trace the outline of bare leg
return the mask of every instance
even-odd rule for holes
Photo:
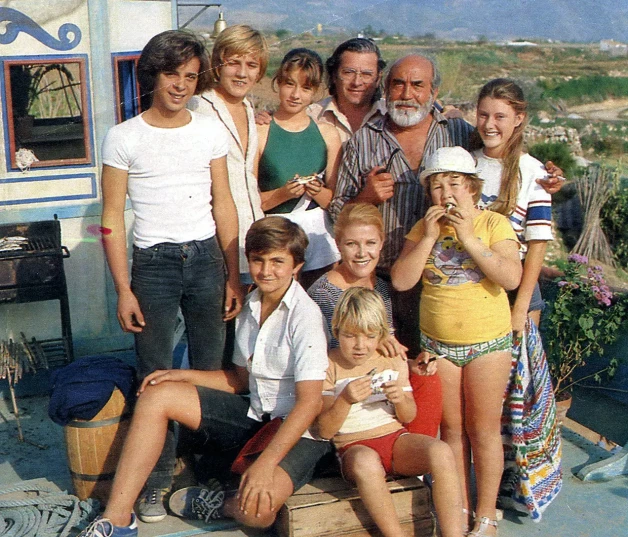
[[[529,318],[534,322],[537,327],[540,325],[541,310],[533,310],[528,313]]]
[[[342,458],[342,467],[344,476],[348,479],[355,482],[364,505],[375,523],[385,537],[401,537],[405,535],[395,511],[391,495],[385,481],[386,475],[379,456],[375,451],[365,446],[358,445],[348,449]]]
[[[183,425],[194,430],[198,429],[201,418],[200,403],[196,389],[193,385],[182,382],[169,382],[152,387],[148,387],[140,397],[135,408],[133,417],[117,468],[112,487],[110,498],[103,516],[117,526],[129,525],[134,503],[158,459],[163,448],[169,419],[177,421]]]
[[[443,416],[441,424],[441,439],[447,443],[452,449],[461,485],[462,499],[462,507],[470,512],[471,508],[470,501],[470,451],[469,442],[466,434],[464,421],[465,403],[463,399],[462,376],[463,369],[446,360],[439,360],[438,373],[441,379],[443,394]]]
[[[272,510],[268,507],[260,506],[263,511],[256,516],[253,512],[246,514],[239,509],[237,497],[231,497],[226,500],[223,510],[224,516],[235,519],[242,524],[250,527],[259,528],[266,528],[272,525],[275,521],[279,509],[293,493],[293,484],[288,474],[280,467],[276,467],[274,474],[274,496],[276,504],[276,508]]]
[[[460,482],[452,449],[444,442],[424,435],[408,434],[402,436],[395,442],[393,450],[393,463],[395,474],[408,475],[414,475],[428,473],[432,474],[432,495],[439,522],[442,537],[460,537],[463,533],[463,518]]]
[[[465,426],[472,448],[477,487],[477,503],[476,510],[477,520],[484,516],[494,521],[496,517],[496,503],[503,466],[503,449],[501,437],[501,417],[504,395],[511,368],[511,352],[496,352],[478,358],[464,367]]]

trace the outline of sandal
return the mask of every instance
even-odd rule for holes
[[[481,517],[479,520],[479,525],[477,529],[468,533],[468,537],[495,537],[497,534],[497,527],[498,525],[496,520],[492,520],[487,517]],[[490,526],[495,527],[495,533],[491,536],[486,532]]]

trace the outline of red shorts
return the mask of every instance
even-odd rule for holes
[[[399,430],[384,436],[353,442],[342,447],[337,450],[340,459],[349,448],[359,445],[365,446],[372,449],[377,452],[387,475],[393,475],[393,448],[395,443],[399,437],[405,434],[409,434],[405,427]]]

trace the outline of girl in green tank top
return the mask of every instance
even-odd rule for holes
[[[331,233],[331,224],[323,210],[327,208],[333,196],[341,146],[339,135],[331,125],[319,125],[307,115],[307,108],[313,101],[322,82],[323,64],[318,54],[310,50],[301,48],[292,50],[286,54],[273,80],[273,87],[279,94],[279,107],[269,125],[258,125],[258,147],[257,174],[263,209],[266,214],[279,214],[284,215],[302,226],[310,241],[303,273],[314,271],[321,274],[340,258]],[[305,287],[316,274],[311,274],[304,279],[302,274],[301,282]]]

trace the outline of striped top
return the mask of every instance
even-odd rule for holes
[[[331,326],[332,319],[335,307],[340,298],[344,290],[329,282],[327,274],[324,274],[311,285],[307,291],[308,294],[319,307],[325,320],[329,336],[329,348],[332,349],[339,347],[339,343],[332,333]],[[374,289],[381,297],[384,303],[388,322],[391,334],[394,334],[391,293],[390,283],[377,276]]]
[[[553,240],[552,227],[551,196],[535,181],[548,175],[542,163],[528,154],[523,154],[520,159],[520,186],[515,211],[508,217],[521,245],[520,250],[521,259],[524,259],[527,252],[527,241],[533,240],[546,241]],[[487,157],[480,148],[472,154],[477,160],[477,174],[483,181],[483,187],[481,199],[477,205],[481,208],[488,208],[497,199],[499,192],[503,167],[501,160]]]
[[[393,150],[400,147],[396,139],[387,126],[384,117],[368,123],[354,134],[345,146],[334,197],[328,209],[332,219],[336,218],[345,204],[355,198],[364,187],[367,174],[376,166],[385,166]],[[403,154],[399,153],[392,161],[391,173],[395,182],[394,195],[378,206],[384,220],[385,242],[380,258],[379,267],[388,270],[392,265],[402,250],[406,235],[417,221],[422,218],[426,208],[423,189],[419,181],[419,176],[424,167],[422,162],[418,170],[412,170]],[[448,119],[434,108],[432,113],[434,118],[429,130],[423,154],[424,158],[441,147],[458,146],[469,148],[469,136],[474,128],[462,119]]]

